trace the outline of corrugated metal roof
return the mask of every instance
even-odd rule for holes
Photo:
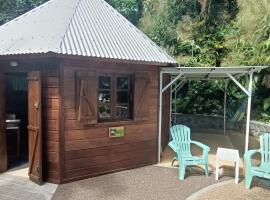
[[[181,74],[182,79],[191,80],[210,80],[225,79],[229,79],[228,73],[229,74],[235,77],[239,77],[244,76],[252,72],[258,72],[269,67],[270,66],[231,66],[229,67],[171,67],[161,68],[161,72],[175,76]]]
[[[53,52],[59,54],[75,55],[115,59],[138,61],[162,63],[176,63],[176,61],[153,42],[143,33],[103,0],[52,0],[44,4],[9,22],[0,27],[0,55],[10,55],[25,54],[46,53]]]

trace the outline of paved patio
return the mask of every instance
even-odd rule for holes
[[[39,186],[29,181],[28,176],[27,178],[28,169],[27,165],[24,165],[14,169],[2,174],[0,174],[0,200],[50,200],[58,185],[47,183],[41,186]]]

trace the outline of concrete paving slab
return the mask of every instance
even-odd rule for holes
[[[38,185],[32,182],[28,179],[27,174],[28,170],[23,168],[21,169],[14,170],[14,169],[2,174],[0,174],[0,200],[50,200],[58,185],[47,183],[46,183],[41,186]],[[26,175],[24,174],[26,171]]]

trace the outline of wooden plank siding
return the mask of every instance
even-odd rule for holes
[[[63,96],[61,101],[63,110],[62,123],[62,131],[64,142],[64,149],[62,155],[63,163],[62,170],[64,170],[62,182],[68,182],[88,177],[91,177],[112,172],[153,164],[157,162],[157,153],[158,123],[157,119],[158,113],[158,100],[159,84],[158,80],[159,74],[159,68],[156,66],[152,66],[118,63],[110,63],[102,61],[93,61],[89,62],[83,61],[79,61],[63,60],[61,64],[63,68],[62,84]],[[77,120],[76,116],[75,93],[75,74],[79,71],[86,71],[89,70],[99,73],[130,74],[134,75],[139,72],[144,71],[151,73],[150,91],[150,97],[146,103],[149,103],[149,119],[145,120],[135,120],[127,121],[98,123],[93,125],[85,125]],[[122,138],[109,138],[108,133],[109,127],[124,126],[126,135]]]
[[[162,111],[162,125],[161,142],[162,150],[164,150],[168,144],[169,140],[169,136],[170,118],[170,88],[167,89],[167,90],[163,92]],[[168,75],[165,75],[163,79],[163,84],[164,88],[167,84],[169,84],[171,80],[171,77]]]
[[[59,75],[59,66],[49,67],[48,66],[42,70],[42,100],[43,108],[42,112],[43,126],[43,133],[44,137],[43,142],[43,158],[44,176],[43,174],[45,180],[54,183],[60,183],[60,151],[59,147],[60,147],[59,143],[60,121],[60,97],[59,88],[60,84]]]

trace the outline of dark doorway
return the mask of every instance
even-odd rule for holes
[[[28,121],[28,88],[27,73],[8,73],[5,77],[5,85],[6,107],[6,141],[7,151],[8,169],[16,168],[21,166],[25,166],[28,162],[28,131],[27,127]]]

